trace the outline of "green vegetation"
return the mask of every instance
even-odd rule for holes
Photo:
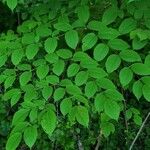
[[[150,111],[150,10],[150,0],[1,0],[0,5],[0,150],[26,150],[30,149],[37,150],[126,150],[130,149],[139,150],[150,150],[150,135],[149,118],[146,118]]]

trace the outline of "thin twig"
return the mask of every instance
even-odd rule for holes
[[[100,133],[98,137],[97,144],[95,148],[95,150],[99,150],[100,144],[101,144],[101,140],[102,132],[100,130]]]
[[[150,115],[150,112],[149,112],[146,117],[141,126],[138,132],[131,145],[130,146],[129,150],[133,150],[132,149],[135,143],[141,132],[144,127],[144,126],[146,123]]]

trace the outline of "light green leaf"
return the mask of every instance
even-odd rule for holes
[[[112,39],[114,40],[110,40],[108,43],[108,44],[110,47],[111,48],[115,50],[126,50],[131,46],[127,45],[129,44],[127,43],[121,39]]]
[[[31,44],[27,46],[26,51],[26,57],[30,60],[34,58],[38,52],[39,51],[39,47],[38,44]]]
[[[63,72],[64,70],[65,64],[63,60],[59,59],[56,63],[54,63],[53,67],[53,71],[56,75],[60,76]]]
[[[123,59],[125,61],[130,62],[134,62],[141,61],[141,59],[140,55],[136,52],[132,50],[123,50],[125,51],[121,51],[119,55],[120,55],[121,59]]]
[[[144,85],[142,88],[142,92],[145,99],[149,102],[150,102],[150,85]]]
[[[115,54],[111,54],[113,55],[110,55],[107,59],[105,64],[107,72],[110,73],[111,73],[117,69],[120,65],[121,64],[121,60],[119,56]]]
[[[46,54],[45,56],[45,60],[50,63],[52,63],[52,64],[57,62],[59,58],[55,53],[49,53],[51,54]]]
[[[104,95],[108,98],[115,101],[120,101],[124,100],[124,97],[123,96],[118,90],[114,89],[106,89],[108,90],[104,91]]]
[[[31,79],[32,76],[32,72],[26,71],[27,72],[23,72],[20,77],[19,80],[21,86],[23,86],[27,84]]]
[[[61,112],[64,116],[70,112],[72,107],[72,103],[71,99],[65,98],[67,99],[62,100],[62,102],[60,104],[60,108]]]
[[[95,93],[96,93],[98,89],[96,83],[94,81],[90,81],[86,83],[85,90],[85,95],[89,98],[93,97]]]
[[[55,112],[53,110],[49,109],[48,111],[43,114],[41,121],[41,125],[43,129],[45,132],[46,133],[50,136],[51,136],[56,127],[56,122],[57,122],[56,118],[57,120]]]
[[[104,110],[104,105],[106,100],[107,102],[107,97],[102,93],[98,94],[97,94],[95,98],[94,104],[96,111],[100,112]]]
[[[124,19],[120,25],[119,28],[119,32],[122,34],[126,34],[130,32],[135,29],[136,29],[136,21],[135,20],[131,18],[126,18],[128,19]]]
[[[150,69],[147,65],[140,63],[133,63],[135,64],[131,65],[131,68],[134,73],[138,75],[150,75]]]
[[[143,85],[141,81],[139,79],[138,81],[134,82],[132,90],[133,90],[133,93],[138,100],[142,97],[142,89]]]
[[[39,65],[41,66],[37,67],[36,73],[39,79],[44,79],[47,75],[49,71],[49,66],[47,65]]]
[[[110,6],[112,7],[110,7],[107,9],[105,11],[102,17],[102,22],[106,24],[107,25],[108,25],[115,21],[118,15],[118,11],[116,7]]]
[[[80,66],[78,64],[74,63],[70,65],[67,70],[67,75],[68,77],[72,77],[76,75],[80,68]]]
[[[77,8],[77,13],[78,17],[81,22],[86,23],[88,20],[90,16],[89,9],[89,7],[85,5],[83,5]]]
[[[12,86],[15,80],[16,80],[16,76],[11,76],[7,77],[4,83],[5,90]]]
[[[118,120],[120,112],[120,106],[117,104],[118,103],[110,99],[109,99],[105,101],[104,107],[104,111],[109,117],[113,119]]]
[[[14,50],[11,56],[11,60],[14,65],[18,65],[21,61],[22,59],[24,54],[22,53],[24,53],[22,49],[16,49],[18,50]]]
[[[20,92],[19,90],[15,92],[11,99],[11,107],[12,107],[20,100],[21,96],[21,90]]]
[[[66,31],[71,30],[72,30],[72,27],[69,23],[65,22],[59,22],[55,24],[54,23],[54,28],[58,30],[66,32]]]
[[[18,124],[19,123],[24,121],[28,115],[29,114],[29,110],[27,109],[21,109],[19,110],[15,113],[13,117],[12,124],[13,126]]]
[[[89,116],[87,108],[83,106],[77,106],[76,111],[76,118],[78,122],[82,125],[86,127],[88,127],[89,121]]]
[[[7,56],[5,55],[1,55],[0,58],[0,68],[1,66],[2,68],[3,64],[4,66],[7,60]]]
[[[34,126],[29,126],[31,127],[27,127],[24,132],[24,136],[23,137],[25,142],[27,146],[31,149],[35,143],[38,135],[37,130],[38,129]]]
[[[94,58],[96,61],[100,61],[104,59],[108,53],[109,51],[109,47],[105,44],[101,43],[97,45],[96,46],[94,49],[94,53],[93,51]]]
[[[105,89],[116,89],[116,88],[113,82],[110,80],[106,78],[100,78],[102,79],[98,79],[96,82],[99,87]]]
[[[106,138],[112,133],[115,131],[115,128],[113,124],[109,122],[102,122],[101,127],[102,133]]]
[[[8,138],[6,145],[6,150],[16,150],[20,143],[22,138],[22,134],[18,132],[14,133]]]
[[[47,53],[53,53],[57,47],[58,43],[56,38],[54,36],[53,38],[49,38],[45,41],[44,46]]]
[[[82,94],[82,92],[80,88],[78,86],[74,85],[67,85],[66,88],[67,93],[71,95],[75,95],[80,94],[78,95]]]
[[[55,75],[49,75],[46,77],[46,81],[51,84],[54,85],[58,84],[59,82],[59,77]]]
[[[89,68],[88,70],[89,76],[93,77],[94,78],[99,79],[107,76],[107,73],[101,68],[95,67],[97,68]]]
[[[76,48],[79,41],[78,32],[75,30],[71,30],[65,33],[65,39],[67,44],[70,48],[75,49]]]
[[[72,57],[72,52],[70,50],[66,49],[59,49],[56,53],[58,56],[64,59],[68,59]]]
[[[86,51],[92,48],[96,43],[98,39],[96,35],[93,33],[88,33],[82,40],[82,50],[85,51]]]
[[[53,92],[53,88],[49,86],[47,86],[43,88],[42,91],[42,95],[47,101],[48,99],[52,94]]]
[[[12,11],[16,8],[17,4],[17,0],[6,0],[7,4],[7,5]]]
[[[109,28],[106,27],[104,28],[98,32],[98,37],[101,39],[111,40],[116,38],[120,35],[119,31],[115,30],[117,29]]]
[[[64,97],[65,93],[65,89],[63,88],[57,88],[54,92],[54,100],[57,101],[58,101]]]
[[[126,67],[125,67],[122,69],[121,70],[119,74],[119,78],[120,82],[122,85],[123,86],[124,86],[128,85],[133,78],[133,73],[130,68]]]
[[[78,72],[75,78],[75,83],[77,86],[81,86],[81,85],[85,84],[88,78],[88,72],[84,71],[80,71],[79,74]]]

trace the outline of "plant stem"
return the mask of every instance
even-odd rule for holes
[[[141,132],[144,127],[144,126],[146,123],[150,115],[150,112],[149,112],[146,117],[141,126],[138,132],[131,145],[130,146],[129,150],[133,150],[132,149],[135,143]]]

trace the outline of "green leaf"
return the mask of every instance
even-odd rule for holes
[[[54,92],[54,100],[57,101],[58,101],[64,97],[65,93],[65,89],[63,88],[57,88]]]
[[[56,38],[54,36],[53,38],[49,38],[45,41],[44,46],[47,53],[49,53],[49,54],[54,52],[57,47],[58,43]]]
[[[29,116],[30,120],[30,122],[33,122],[37,120],[38,116],[38,109],[37,108],[33,108],[30,112]]]
[[[55,53],[51,53],[46,55],[45,56],[45,60],[50,63],[52,63],[52,64],[57,62],[59,58]]]
[[[92,48],[96,43],[98,39],[96,35],[93,33],[88,33],[82,40],[82,50],[85,51],[86,51]]]
[[[149,102],[150,102],[150,86],[148,85],[143,85],[142,90],[143,95],[145,99]]]
[[[31,44],[27,46],[26,51],[26,57],[30,60],[34,58],[38,52],[39,51],[39,47],[38,44]]]
[[[23,72],[20,77],[19,80],[21,86],[23,86],[27,84],[31,79],[32,76],[32,72],[26,71],[27,72]]]
[[[95,93],[96,93],[98,89],[96,83],[94,81],[90,81],[86,83],[85,90],[85,95],[89,98],[93,97]]]
[[[53,67],[53,71],[56,75],[60,76],[63,72],[64,70],[65,64],[63,60],[59,59],[56,63],[54,63]]]
[[[142,123],[142,118],[138,115],[134,115],[134,122],[138,125],[140,126]]]
[[[89,121],[89,116],[87,108],[83,106],[77,106],[76,113],[76,118],[78,122],[82,125],[86,127],[88,127]]]
[[[104,106],[105,102],[107,99],[107,97],[102,93],[98,94],[97,94],[95,98],[94,104],[96,111],[100,112],[104,110]]]
[[[100,78],[102,79],[98,79],[96,82],[96,83],[98,86],[99,87],[105,89],[116,89],[116,88],[113,82],[110,80],[106,78]]]
[[[30,32],[32,33],[27,33],[23,34],[22,39],[22,43],[26,45],[28,44],[32,44],[35,43],[35,36],[34,32]]]
[[[78,72],[80,68],[80,66],[78,64],[74,63],[70,65],[67,70],[67,75],[68,77],[72,77],[75,76]]]
[[[44,79],[47,75],[49,71],[49,66],[47,65],[39,65],[41,66],[37,67],[36,73],[39,79]]]
[[[59,49],[56,53],[58,56],[64,59],[68,59],[72,57],[72,52],[70,50],[66,49]]]
[[[107,73],[101,68],[95,67],[97,68],[89,68],[88,70],[89,76],[93,77],[94,78],[99,79],[107,76]]]
[[[13,126],[18,124],[19,123],[24,121],[28,115],[29,114],[29,110],[27,109],[21,109],[19,110],[15,113],[13,117],[12,124]]]
[[[15,133],[13,133],[8,139],[6,145],[6,150],[16,150],[19,145],[21,141],[22,137],[21,133],[17,132]]]
[[[88,78],[88,72],[84,71],[80,71],[79,74],[78,72],[75,78],[75,84],[78,86],[80,86],[86,83]]]
[[[37,130],[38,129],[34,126],[29,126],[31,127],[27,127],[24,132],[24,136],[23,137],[25,142],[27,146],[31,149],[35,143],[38,135]]]
[[[106,27],[104,28],[98,32],[98,37],[101,39],[111,40],[116,38],[120,35],[119,31],[115,30],[117,29],[109,28]]]
[[[89,11],[89,7],[85,5],[83,5],[77,8],[77,13],[78,17],[81,22],[86,23],[89,19],[90,15]]]
[[[109,51],[109,47],[105,44],[101,43],[97,45],[96,46],[94,49],[94,53],[93,51],[94,58],[96,61],[100,61],[104,59],[107,55]]]
[[[12,86],[15,80],[16,80],[16,76],[11,76],[7,77],[4,83],[5,90]]]
[[[99,31],[100,31],[105,28],[107,28],[107,26],[103,23],[99,21],[93,20],[89,22],[87,26],[90,30]]]
[[[73,49],[76,49],[77,45],[79,41],[78,32],[75,30],[71,30],[65,33],[65,40],[68,46]]]
[[[139,79],[138,81],[134,82],[132,90],[133,90],[133,93],[138,100],[142,97],[142,89],[143,85],[141,81]]]
[[[133,63],[135,64],[131,65],[131,68],[134,73],[138,75],[150,75],[150,69],[147,65],[140,63]]]
[[[42,96],[47,100],[48,100],[50,96],[51,96],[53,92],[53,88],[49,86],[47,86],[43,88],[42,91]]]
[[[21,96],[21,92],[20,91],[16,91],[12,97],[11,100],[11,107],[12,107],[20,100]]]
[[[136,21],[135,20],[131,18],[126,18],[128,19],[124,19],[120,25],[119,28],[119,32],[122,34],[126,34],[130,32],[135,29],[136,29]]]
[[[46,81],[51,84],[54,85],[58,84],[59,82],[59,78],[55,75],[50,75],[46,77]]]
[[[61,112],[64,116],[69,113],[70,113],[72,107],[72,103],[71,99],[67,98],[65,100],[64,98],[60,104],[60,108]]]
[[[11,60],[14,65],[18,65],[21,61],[23,56],[23,52],[24,53],[22,49],[16,49],[18,50],[14,50],[11,56]]]
[[[107,72],[110,73],[111,73],[116,70],[117,70],[117,69],[120,65],[121,64],[121,60],[119,56],[115,54],[111,54],[113,55],[110,55],[107,59],[105,64]]]
[[[112,7],[110,7],[107,9],[105,11],[102,17],[102,22],[106,24],[107,25],[108,25],[115,21],[118,15],[118,11],[116,7],[110,6]]]
[[[7,5],[12,11],[16,8],[17,4],[17,0],[6,0],[7,4]]]
[[[145,64],[150,67],[150,54],[146,56],[145,59],[144,64]]]
[[[123,59],[125,61],[130,62],[134,62],[141,61],[141,59],[140,55],[136,52],[132,50],[123,50],[125,51],[121,51],[119,55],[120,55],[121,59]]]
[[[4,66],[7,60],[7,56],[5,55],[1,55],[0,58],[0,67]]]
[[[109,135],[115,131],[115,128],[113,124],[109,122],[103,122],[101,125],[102,134],[107,138]]]
[[[147,40],[140,41],[138,38],[134,38],[132,42],[132,46],[134,50],[139,50],[143,48],[143,46],[144,48],[147,43]]]
[[[109,117],[113,119],[118,120],[120,112],[120,106],[117,104],[118,103],[110,99],[109,99],[105,101],[104,107],[104,111]]]
[[[80,94],[78,95],[82,94],[82,92],[80,88],[78,86],[74,85],[67,85],[66,88],[67,93],[71,95],[75,95]]]
[[[131,46],[127,45],[129,44],[127,43],[121,39],[112,39],[114,40],[110,40],[108,43],[108,44],[110,47],[111,48],[115,50],[126,50]]]
[[[125,67],[122,69],[121,70],[119,74],[119,78],[120,82],[122,85],[123,86],[125,86],[129,84],[133,78],[133,73],[130,68],[126,67]]]
[[[46,133],[50,136],[51,136],[56,127],[56,124],[57,120],[56,115],[53,110],[49,109],[48,111],[43,114],[41,121],[41,125],[45,133]]]
[[[124,98],[122,94],[118,91],[115,89],[106,89],[108,90],[104,91],[104,95],[109,99],[116,101],[120,101],[124,100]]]
[[[72,27],[69,23],[65,22],[59,22],[55,24],[54,23],[54,28],[58,30],[66,32],[67,31],[72,30]]]

